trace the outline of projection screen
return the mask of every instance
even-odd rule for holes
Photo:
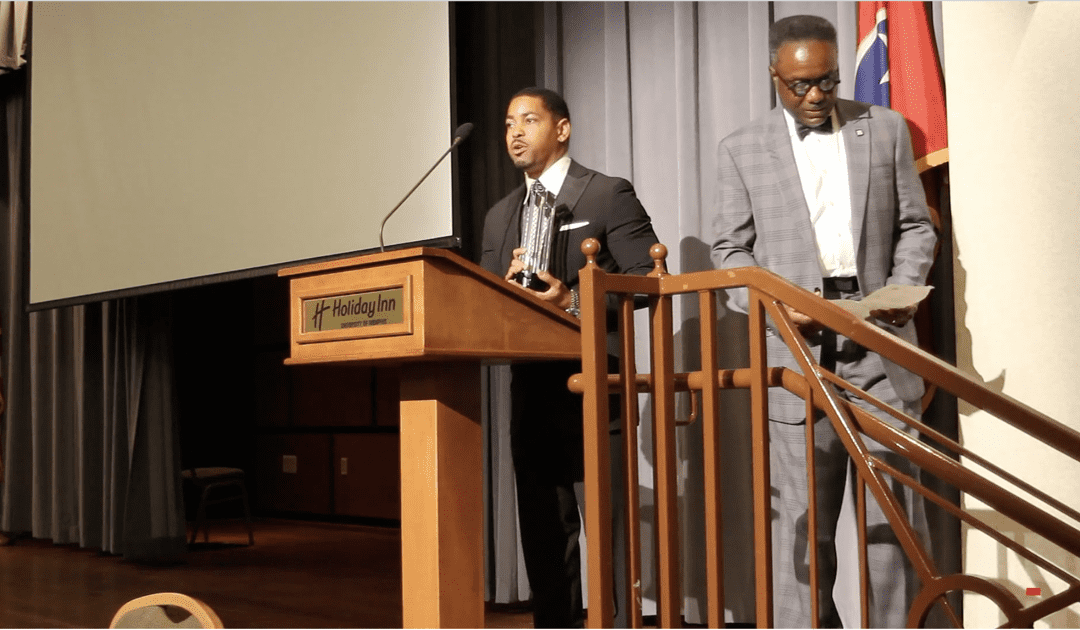
[[[30,202],[30,302],[39,308],[275,271],[286,264],[378,249],[380,222],[451,144],[450,6],[444,2],[34,2],[32,23]],[[454,243],[451,161],[448,157],[388,222],[385,235],[386,246],[410,243]]]

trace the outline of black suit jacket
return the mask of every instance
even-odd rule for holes
[[[596,238],[602,245],[596,261],[605,270],[612,273],[645,274],[652,270],[653,264],[648,252],[657,239],[649,217],[637,197],[631,184],[624,179],[606,176],[572,161],[565,180],[555,201],[557,214],[551,273],[571,289],[578,286],[578,271],[585,265],[585,258],[581,251],[581,242],[587,238]],[[480,266],[500,276],[505,275],[512,259],[512,252],[520,243],[520,219],[526,191],[524,183],[496,204],[486,215]]]
[[[578,286],[578,271],[586,264],[580,243],[591,236],[602,244],[596,261],[607,272],[644,275],[654,267],[648,250],[658,241],[649,218],[628,181],[604,175],[572,162],[556,200],[557,228],[550,272],[572,290]],[[580,395],[570,393],[566,385],[567,377],[582,370],[580,361],[514,363],[513,395],[532,400],[537,391],[546,392],[544,405],[527,405],[517,422],[542,422],[549,413],[559,419],[559,423],[545,425],[564,436],[568,445],[580,444],[582,407]],[[512,251],[520,244],[520,219],[526,191],[524,183],[490,209],[485,221],[481,266],[500,277],[505,275],[513,258]],[[617,351],[615,299],[608,298],[609,353]],[[572,446],[574,465],[568,468],[580,480],[580,448]],[[613,356],[609,356],[609,371],[619,369]],[[612,404],[611,411],[613,418],[618,418],[618,404]]]

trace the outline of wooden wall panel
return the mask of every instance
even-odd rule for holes
[[[332,477],[330,466],[332,436],[328,434],[280,434],[259,436],[256,441],[258,481],[256,504],[260,510],[332,514],[331,492]],[[296,473],[283,472],[283,457],[296,457]]]
[[[400,520],[400,435],[395,433],[371,433],[367,434],[336,434],[334,441],[334,464],[336,513],[340,515]],[[345,469],[342,464],[342,459],[346,460]]]
[[[400,426],[400,403],[399,398],[400,376],[400,368],[394,367],[381,367],[376,370],[374,382],[375,391],[374,393],[376,405],[375,416],[375,423],[380,426]]]
[[[304,365],[288,367],[292,380],[292,425],[300,427],[367,426],[372,424],[372,376],[370,367],[334,365]]]

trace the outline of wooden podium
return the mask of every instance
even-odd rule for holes
[[[480,372],[482,362],[540,359],[575,359],[580,357],[579,320],[449,251],[429,248],[415,248],[284,269],[278,275],[290,278],[290,364],[358,362],[401,365],[400,401],[402,583],[404,627],[480,627],[484,626],[482,455]]]

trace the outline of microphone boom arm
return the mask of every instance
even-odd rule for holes
[[[381,224],[379,234],[380,252],[385,252],[384,237],[384,230],[386,222],[411,195],[420,185],[458,145],[467,138],[473,127],[472,123],[465,123],[456,130],[455,137],[451,145],[438,159],[435,163],[408,192],[403,198],[384,218]]]

